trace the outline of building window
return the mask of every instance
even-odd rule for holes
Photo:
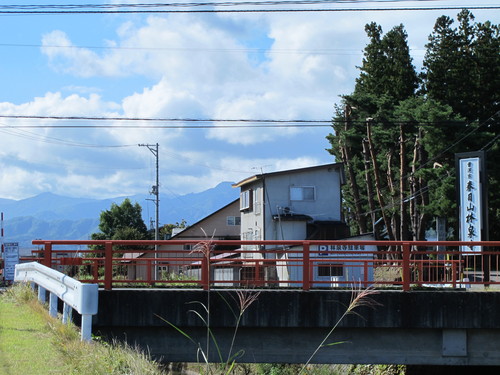
[[[262,203],[261,198],[262,188],[257,188],[253,193],[253,210],[256,215],[261,214],[261,209]]]
[[[344,268],[342,264],[319,264],[318,267],[318,276],[324,276],[329,277],[334,276],[341,277],[345,274],[343,274]]]
[[[254,234],[254,238],[252,239],[257,240],[261,240],[260,235],[260,231],[259,229],[255,229]]]
[[[250,188],[249,190],[243,191],[240,194],[240,210],[251,210],[252,208],[252,191]]]
[[[192,251],[195,245],[193,244],[184,244],[183,246],[183,250],[186,251]]]
[[[237,226],[241,225],[241,217],[237,216],[227,216],[227,226]]]
[[[290,199],[293,201],[311,201],[315,200],[315,187],[313,186],[305,186],[301,187],[290,187]]]

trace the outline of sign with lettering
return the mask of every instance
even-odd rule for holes
[[[480,157],[472,157],[470,158],[463,158],[459,160],[460,216],[460,241],[481,241],[482,225],[482,188],[480,178]],[[481,246],[463,246],[461,251],[466,251],[481,252]]]
[[[14,281],[15,269],[15,265],[19,263],[19,246],[17,242],[15,243],[4,243],[4,272],[5,280],[10,281]]]
[[[373,257],[373,255],[377,250],[376,246],[371,245],[349,244],[344,244],[342,245],[325,245],[311,246],[311,251],[316,252],[321,257],[327,256],[329,257],[340,258],[344,257],[353,258],[360,257],[364,258],[368,256],[369,257]]]

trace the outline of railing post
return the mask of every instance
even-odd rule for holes
[[[451,279],[453,288],[456,288],[456,283],[457,277],[460,281],[462,279],[461,275],[458,273],[457,272],[456,267],[456,263],[452,260],[451,266],[452,280]]]
[[[364,288],[367,288],[368,286],[368,274],[369,270],[368,265],[368,261],[365,260],[363,263],[364,271],[363,269],[364,277]],[[373,265],[372,268],[373,270]]]
[[[410,243],[406,242],[402,244],[403,248],[403,276],[402,274],[403,282],[403,291],[409,291],[410,289],[411,270],[410,267]]]
[[[50,242],[45,242],[44,245],[44,259],[42,264],[46,266],[47,267],[52,268],[52,243]]]
[[[255,264],[254,281],[254,285],[262,286],[263,284],[260,277],[261,269],[260,264],[262,264],[258,261],[256,261]]]
[[[150,259],[152,258],[146,258],[146,282],[151,285],[152,285],[152,279],[151,281],[152,275],[152,271],[153,263]],[[155,266],[156,268],[156,265]]]
[[[111,290],[112,288],[113,263],[113,253],[112,249],[113,243],[109,241],[108,240],[105,244],[105,248],[104,271],[104,286],[105,290]]]
[[[303,246],[303,258],[302,256],[303,262],[303,290],[310,290],[311,285],[310,274],[311,276],[310,267],[310,244],[308,241],[304,241]]]
[[[210,276],[210,266],[208,257],[204,255],[201,261],[201,283],[204,290],[209,290]]]
[[[93,281],[94,283],[98,283],[99,275],[99,258],[94,258],[92,261],[92,265]]]

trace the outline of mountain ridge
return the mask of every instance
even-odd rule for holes
[[[154,225],[150,222],[155,216],[155,206],[150,195],[135,195],[101,199],[69,197],[46,192],[21,200],[16,200],[0,198],[0,212],[4,212],[4,226],[5,232],[4,242],[19,242],[21,248],[33,248],[30,242],[34,239],[72,239],[77,240],[88,239],[91,233],[98,231],[99,218],[101,212],[110,208],[112,203],[120,204],[124,199],[128,198],[134,203],[139,203],[143,209],[142,216],[147,226]],[[240,190],[232,188],[232,182],[221,182],[217,186],[198,193],[190,193],[178,196],[160,194],[160,225],[186,220],[188,225],[193,224],[208,215],[238,198]]]

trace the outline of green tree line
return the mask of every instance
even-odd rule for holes
[[[342,96],[341,105],[336,106],[333,122],[333,132],[327,136],[331,146],[329,152],[345,164],[347,182],[343,188],[344,213],[353,234],[374,232],[377,238],[396,240],[424,240],[426,231],[431,227],[436,217],[447,218],[451,227],[457,222],[454,153],[483,150],[487,151],[487,173],[490,187],[496,187],[500,178],[499,128],[500,92],[500,27],[489,22],[478,23],[471,12],[464,10],[457,15],[457,21],[446,16],[439,17],[428,39],[422,70],[418,72],[414,67],[403,24],[396,26],[384,34],[380,25],[372,23],[366,25],[365,30],[369,39],[353,93]],[[500,234],[500,197],[490,188],[489,200],[490,238],[498,238]]]

